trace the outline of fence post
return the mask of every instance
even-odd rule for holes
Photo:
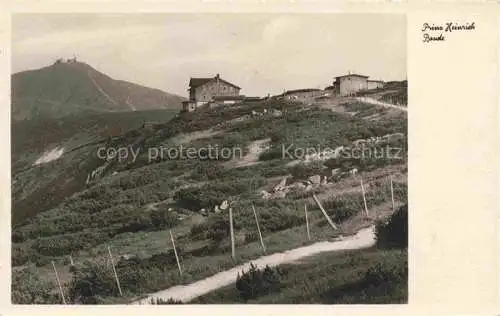
[[[252,206],[253,211],[256,222],[258,232],[262,248],[263,248],[264,253],[266,253],[266,248],[264,244],[263,239],[260,228],[256,211],[254,206],[252,203],[251,207]]]
[[[326,218],[327,220],[334,230],[337,230],[337,227],[330,218],[321,204],[317,197],[313,194],[313,198],[320,209]]]
[[[169,230],[170,235],[173,247],[174,252],[180,275],[181,277],[182,275],[182,271],[178,255],[177,253],[175,244],[173,235],[171,230]]]
[[[369,215],[368,212],[367,204],[365,194],[365,192],[362,179],[359,181],[361,182],[361,186],[363,198],[365,211],[365,215],[367,216]]]
[[[393,183],[392,174],[390,177],[391,192],[391,196],[392,202],[393,212],[395,212],[395,205],[394,194]]]
[[[310,232],[309,227],[308,217],[307,208],[307,204],[304,204],[305,216],[306,224],[306,228],[307,232],[308,240],[311,240]]]
[[[54,261],[52,261],[52,264],[55,274],[59,289],[60,293],[63,303],[64,304],[66,304],[66,302],[63,291],[60,281],[55,265]]]
[[[109,245],[108,247],[107,247],[110,258],[113,271],[116,281],[117,285],[120,295],[120,296],[124,296],[123,295],[120,284],[117,273],[115,267],[112,255],[110,249]]]
[[[233,222],[232,211],[232,207],[229,207],[229,218],[231,242],[231,246],[232,256],[233,260],[235,260],[235,246],[234,237]]]

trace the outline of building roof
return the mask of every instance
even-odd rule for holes
[[[217,101],[234,100],[244,100],[246,97],[242,95],[237,95],[239,96],[213,96],[213,100]]]
[[[384,83],[384,81],[382,80],[366,80],[369,82],[379,82]]]
[[[309,88],[305,88],[307,89],[299,89],[293,90],[289,90],[285,92],[284,91],[284,95],[286,95],[296,93],[308,92],[317,91],[321,91],[321,89]]]
[[[344,75],[335,77],[336,78],[351,77],[355,77],[368,78],[369,76],[362,75],[358,74],[346,74],[348,75]]]
[[[203,85],[210,81],[218,79],[217,78],[217,76],[209,78],[190,78],[189,85],[190,88],[195,88]],[[232,86],[238,89],[242,89],[241,88],[227,81],[220,78],[219,79],[220,81]]]

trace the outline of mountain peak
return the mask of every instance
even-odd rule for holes
[[[16,73],[12,77],[12,118],[16,120],[31,119],[39,117],[60,117],[82,113],[137,111],[159,109],[180,109],[183,97],[121,80],[116,80],[97,70],[90,65],[74,58],[68,59],[59,58],[52,65],[38,69]]]

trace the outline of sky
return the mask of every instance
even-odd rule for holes
[[[280,93],[284,90],[307,88],[323,88],[331,84],[335,76],[351,73],[365,74],[372,79],[389,81],[406,79],[406,19],[404,15],[390,14],[261,14],[239,13],[220,14],[206,13],[201,14],[187,13],[183,14],[80,14],[76,15],[60,14],[16,14],[12,20],[12,72],[16,72],[48,66],[58,58],[70,58],[74,56],[115,79],[124,80],[173,93],[186,96],[190,77],[210,77],[220,74],[221,78],[241,87],[241,94],[249,96],[261,96]]]

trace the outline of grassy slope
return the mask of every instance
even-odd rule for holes
[[[183,98],[158,90],[145,87],[122,81],[115,80],[101,73],[84,63],[68,64],[62,63],[35,70],[26,71],[14,74],[11,79],[12,89],[12,120],[46,118],[50,117],[59,118],[69,115],[100,112],[131,111],[130,106],[126,104],[127,99],[139,110],[162,109],[168,108],[179,111]],[[97,88],[91,78],[101,87],[105,94]]]
[[[407,273],[405,280],[393,280],[389,283],[373,284],[364,278],[369,269],[378,264],[407,266],[407,251],[395,250],[387,250],[367,249],[369,250],[352,251],[340,253],[329,253],[305,259],[298,263],[281,266],[284,276],[280,282],[280,290],[246,301],[241,298],[234,284],[200,297],[190,302],[192,304],[323,304],[397,304],[407,303],[408,294]]]
[[[12,125],[12,170],[14,183],[13,188],[13,223],[16,224],[23,220],[58,204],[65,198],[76,192],[85,188],[84,182],[88,173],[101,163],[95,156],[98,146],[104,145],[108,138],[116,133],[123,133],[140,128],[144,122],[164,123],[178,113],[172,110],[154,110],[136,112],[106,113],[72,116],[62,120],[49,118],[16,122]],[[52,162],[33,167],[32,164],[46,151],[56,147],[64,148],[63,157]]]
[[[149,218],[155,208],[165,211],[169,206],[188,217],[177,223],[171,223],[179,243],[184,264],[187,268],[185,281],[175,277],[175,265],[167,267],[169,272],[146,266],[138,270],[148,274],[139,280],[134,279],[136,267],[125,262],[119,270],[120,275],[133,277],[129,280],[122,280],[129,296],[160,289],[181,282],[191,281],[214,273],[233,264],[227,257],[228,246],[227,239],[217,240],[194,231],[210,232],[218,222],[218,216],[201,217],[195,214],[200,210],[179,207],[176,192],[190,186],[206,186],[207,196],[197,196],[202,202],[232,196],[237,205],[236,226],[239,253],[246,259],[256,258],[261,253],[253,231],[253,217],[248,206],[253,202],[258,208],[267,242],[271,250],[278,251],[304,244],[304,239],[296,234],[305,230],[302,214],[295,206],[306,202],[310,204],[312,220],[323,238],[331,234],[326,223],[321,217],[308,197],[302,194],[293,194],[289,197],[272,201],[263,201],[257,195],[260,186],[270,184],[273,177],[294,172],[293,168],[284,166],[287,161],[276,159],[267,160],[256,166],[226,170],[216,161],[164,161],[149,165],[140,159],[135,164],[117,164],[112,170],[120,172],[115,176],[107,176],[97,184],[69,198],[59,205],[16,228],[14,232],[18,239],[14,246],[14,257],[19,250],[28,256],[28,261],[41,263],[40,272],[44,275],[50,273],[47,259],[55,259],[61,267],[62,277],[68,280],[66,255],[72,253],[77,262],[104,257],[106,245],[112,244],[119,254],[132,253],[146,257],[163,252],[167,249],[168,226],[152,227]],[[390,121],[367,123],[358,118],[319,109],[299,113],[294,105],[271,102],[249,104],[242,108],[221,108],[213,110],[202,110],[176,118],[145,138],[143,147],[169,143],[170,138],[181,133],[202,131],[252,111],[272,107],[289,110],[284,116],[266,119],[252,119],[243,123],[233,123],[223,126],[224,134],[206,139],[192,140],[193,146],[246,144],[253,140],[271,136],[274,144],[296,140],[299,144],[341,144],[357,139],[399,131],[406,132],[406,116],[399,116]],[[368,204],[387,208],[387,188],[378,183],[395,171],[405,175],[404,160],[399,166],[381,166],[370,175],[369,170],[363,177],[374,185]],[[326,204],[331,215],[344,214],[355,215],[362,207],[358,187],[355,195],[345,188],[358,186],[358,182],[347,180],[338,184],[341,204],[335,203]],[[406,202],[406,179],[398,190],[398,201]],[[323,188],[318,194],[328,196],[331,189]],[[130,143],[135,137],[123,136],[123,140]],[[205,268],[200,271],[200,262]]]

